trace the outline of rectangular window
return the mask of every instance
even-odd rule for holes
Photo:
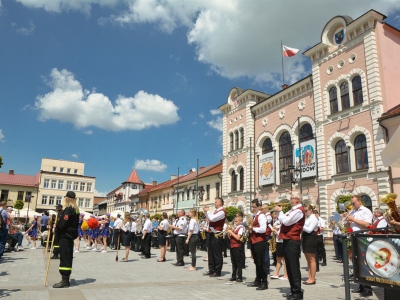
[[[60,168],[60,171],[61,173],[64,172],[64,168]]]
[[[53,166],[53,172],[56,172],[57,168],[58,167]]]
[[[206,185],[206,199],[210,199],[210,185]]]
[[[47,205],[47,196],[42,195],[44,196],[42,196],[42,200],[41,204],[43,205]]]
[[[44,188],[49,188],[49,179],[45,179],[44,182]]]
[[[92,183],[87,183],[87,192],[91,192],[92,188]]]
[[[80,191],[85,191],[85,184],[86,183],[82,182],[80,184]]]
[[[18,200],[23,200],[24,198],[24,191],[18,191],[17,201]]]
[[[62,190],[63,188],[64,181],[63,180],[59,180],[58,185],[58,189]]]
[[[78,170],[76,169],[74,169],[74,174],[78,174]]]
[[[49,199],[49,205],[54,205],[54,201],[55,197],[54,196],[50,196]]]
[[[216,192],[216,197],[220,197],[220,182],[218,182],[215,184]]]
[[[89,208],[90,206],[90,199],[85,199],[85,208]]]
[[[71,190],[72,184],[72,182],[71,181],[67,181],[67,190]]]
[[[79,198],[78,202],[78,206],[81,207],[83,207],[83,198]]]
[[[67,173],[71,173],[71,169],[69,168],[67,168]]]
[[[56,205],[57,205],[61,204],[62,198],[61,196],[57,196],[56,201]]]
[[[73,190],[76,191],[78,190],[78,182],[74,182],[74,185]]]
[[[51,183],[51,187],[52,189],[56,189],[56,185],[57,181],[56,180],[52,180]]]
[[[203,186],[199,186],[198,188],[199,194],[199,200],[203,200],[204,196],[203,198],[204,192],[204,187]]]

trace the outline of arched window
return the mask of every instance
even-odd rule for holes
[[[230,133],[230,151],[233,151],[234,140],[233,142],[234,138],[233,133]]]
[[[312,130],[312,126],[308,123],[302,126],[300,130],[300,142],[303,142],[314,139],[313,131]]]
[[[337,91],[336,87],[332,87],[329,91],[329,95],[330,103],[331,114],[336,113],[338,110]]]
[[[359,76],[355,76],[352,80],[352,88],[354,104],[355,105],[361,104],[363,101],[362,88],[361,81],[361,77]]]
[[[335,149],[336,165],[337,173],[344,173],[349,171],[348,164],[348,157],[347,148],[345,142],[342,140],[340,140],[340,141],[336,143]]]
[[[239,179],[240,177],[239,186],[239,190],[243,191],[244,189],[244,170],[242,167],[239,172]]]
[[[243,148],[244,146],[244,128],[241,128],[240,131],[240,148]]]
[[[360,134],[355,138],[354,143],[355,152],[356,164],[356,168],[357,170],[364,169],[368,169],[368,158],[367,147],[366,138],[364,134]]]
[[[363,205],[368,208],[368,209],[372,211],[372,202],[371,198],[367,195],[362,195],[361,197]]]
[[[236,171],[232,171],[231,176],[231,192],[233,192],[237,191],[237,176],[235,172]]]
[[[265,154],[273,151],[272,144],[272,142],[270,138],[268,138],[263,142],[262,149],[262,154]]]
[[[235,131],[235,150],[239,148],[239,132],[237,131]]]
[[[280,182],[282,183],[286,183],[290,182],[290,180],[289,176],[286,176],[288,171],[288,167],[293,164],[293,151],[290,134],[286,130],[281,136],[279,140],[279,156],[280,178]]]
[[[348,82],[346,81],[340,85],[341,98],[342,110],[350,107],[350,102],[349,93]]]

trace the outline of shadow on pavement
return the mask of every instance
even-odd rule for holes
[[[9,273],[4,271],[3,270],[0,274],[0,276],[4,276],[9,275]]]
[[[74,280],[76,279],[71,279],[70,284],[71,282],[71,286],[81,285],[88,284],[92,283],[96,281],[96,279],[92,278],[85,278],[87,279]]]
[[[0,289],[0,298],[8,296],[9,296],[13,295],[11,294],[15,292],[22,291],[19,289],[14,289],[10,290],[4,289]]]

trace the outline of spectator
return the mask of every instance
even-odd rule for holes
[[[0,204],[0,216],[2,219],[3,226],[2,228],[4,229],[0,229],[0,260],[2,259],[5,248],[5,246],[8,236],[9,226],[7,225],[9,218],[9,216],[6,210],[6,205],[7,205],[6,201],[1,201]]]

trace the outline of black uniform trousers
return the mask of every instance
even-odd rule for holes
[[[222,253],[223,249],[223,239],[221,238],[216,238],[214,234],[215,233],[210,233],[209,236],[209,241],[210,243],[208,251],[208,262],[209,272],[215,273],[217,274],[221,274],[223,263],[223,257]]]
[[[263,282],[267,282],[267,270],[265,262],[266,241],[263,241],[252,244],[252,248],[251,249],[254,261],[254,263],[256,267],[256,277],[255,281]]]
[[[120,234],[121,229],[114,229],[113,244],[115,248],[116,249],[120,249],[120,245],[122,241],[121,242],[121,237],[119,240],[118,237]],[[118,239],[120,244],[118,246]]]
[[[60,236],[59,242],[60,256],[60,260],[59,271],[62,276],[65,276],[69,278],[70,275],[72,271],[73,253],[73,247],[74,243],[73,239],[68,238],[64,236]]]
[[[340,235],[335,234],[333,237],[334,244],[335,248],[335,251],[336,259],[341,260],[343,259],[343,256],[342,241],[340,237]]]
[[[152,237],[151,234],[146,233],[145,237],[143,241],[143,253],[146,258],[150,258],[151,256],[151,241]]]
[[[320,261],[322,259],[323,262],[326,263],[326,252],[325,248],[323,235],[318,235],[317,238],[317,247],[318,257]]]
[[[175,235],[176,249],[176,255],[177,263],[184,263],[184,258],[183,260],[185,249],[185,241],[186,237],[184,236]]]
[[[302,294],[301,285],[300,259],[300,254],[301,256],[300,249],[301,241],[299,241],[284,239],[283,244],[285,255],[284,254],[287,271],[288,276],[291,289],[291,293],[296,294]]]
[[[175,252],[176,250],[176,246],[175,235],[171,234],[170,239],[169,237],[170,245],[170,252]]]
[[[192,267],[196,267],[196,251],[198,240],[198,235],[196,234],[192,234],[188,244],[190,250],[192,262],[191,265]]]
[[[59,239],[60,240],[59,234],[55,233],[54,242],[53,251],[53,255],[58,256],[60,253]]]
[[[232,248],[231,247],[230,252],[232,267],[232,273],[231,277],[237,279],[242,279],[242,271],[243,267],[242,260],[242,255],[243,251],[242,250],[242,246],[241,246],[237,248]]]

